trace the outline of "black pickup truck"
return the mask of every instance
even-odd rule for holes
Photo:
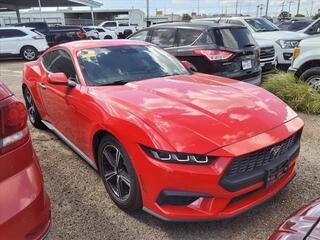
[[[33,28],[39,32],[40,32],[45,35],[47,40],[48,44],[50,47],[58,44],[77,40],[81,40],[88,39],[88,37],[86,33],[82,27],[80,26],[69,26],[61,25],[49,26],[48,23],[44,22],[29,22],[25,23],[19,23],[14,26],[23,26]]]

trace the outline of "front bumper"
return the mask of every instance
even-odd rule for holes
[[[141,149],[137,149],[135,160],[145,158],[144,164],[136,165],[140,183],[144,206],[144,210],[162,219],[170,221],[198,221],[213,220],[233,217],[265,201],[273,196],[290,182],[295,175],[295,165],[296,157],[291,160],[287,174],[269,187],[265,188],[265,183],[262,181],[234,192],[231,192],[225,189],[220,185],[220,181],[224,173],[235,157],[243,155],[277,143],[287,138],[299,130],[303,127],[302,119],[296,118],[285,124],[267,132],[231,145],[225,147],[214,152],[208,155],[225,156],[217,158],[211,165],[185,165],[169,163],[165,163],[150,159]],[[165,190],[177,191],[188,193],[202,194],[202,196],[188,205],[178,204],[179,205],[162,204],[159,201],[159,195]]]
[[[28,239],[37,240],[42,239],[47,234],[50,224],[51,215],[50,206],[50,200],[44,188],[42,176],[37,158],[34,152],[31,143],[31,139],[27,143],[11,152],[0,157],[0,161],[6,162],[10,162],[13,164],[18,161],[27,163],[27,166],[13,175],[0,181],[0,233],[1,239]]]
[[[277,62],[275,58],[270,58],[272,59],[261,59],[260,61],[260,65],[262,70],[262,74],[266,74],[274,72],[276,70]]]

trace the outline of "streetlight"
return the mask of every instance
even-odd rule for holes
[[[41,0],[38,0],[38,2],[40,13],[40,17],[43,21],[42,12]]]
[[[267,18],[268,14],[269,4],[269,0],[267,0],[266,7],[265,15]]]
[[[147,16],[146,19],[147,23],[147,27],[149,27],[149,0],[146,0]]]

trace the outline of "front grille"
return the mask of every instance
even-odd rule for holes
[[[276,166],[279,161],[279,165],[280,164],[287,159],[291,160],[298,154],[300,146],[300,142],[301,130],[293,135],[286,139],[276,144],[248,154],[235,158],[229,166],[220,181],[220,184],[226,189],[230,191],[236,191],[254,184],[260,181],[263,181],[266,173],[266,169]]]
[[[241,174],[251,172],[260,167],[265,166],[272,162],[280,156],[286,152],[295,144],[298,139],[298,134],[296,134],[279,143],[261,150],[242,156],[235,159],[234,160],[226,172],[226,176],[231,177]],[[276,149],[274,148],[279,148],[278,152],[275,153],[272,149]]]
[[[264,59],[273,58],[275,56],[275,52],[274,47],[267,47],[265,48],[261,48],[260,53],[260,59]]]

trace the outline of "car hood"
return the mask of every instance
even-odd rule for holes
[[[256,39],[261,40],[271,40],[276,41],[280,39],[287,40],[300,40],[304,39],[308,37],[309,36],[303,33],[302,33],[287,31],[274,31],[270,32],[257,32],[253,33],[253,35]]]
[[[137,81],[118,86],[95,87],[90,89],[90,94],[99,99],[104,104],[116,103],[141,119],[165,139],[176,151],[188,152],[205,153],[218,148],[259,134],[274,128],[296,117],[296,113],[279,99],[261,88],[242,82],[224,78],[197,73],[192,75],[183,75]]]

